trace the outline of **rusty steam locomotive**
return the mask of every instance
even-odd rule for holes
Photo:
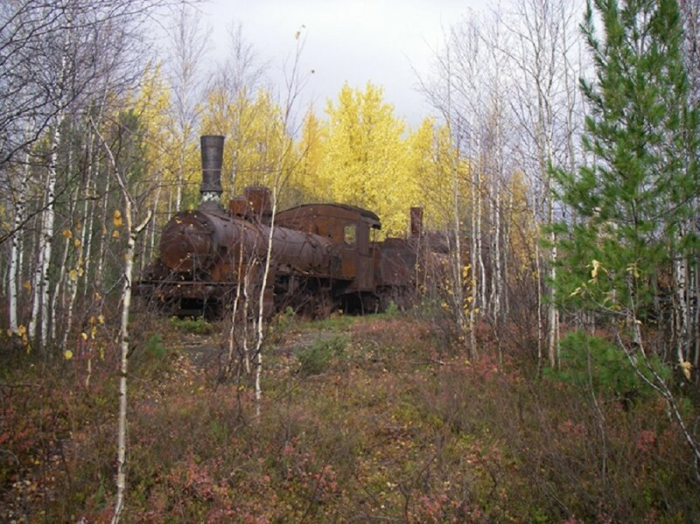
[[[219,315],[236,299],[263,295],[264,310],[267,315],[290,308],[311,317],[323,317],[336,307],[355,312],[378,311],[392,300],[402,301],[414,287],[418,257],[418,240],[421,234],[422,208],[411,209],[411,235],[407,238],[390,238],[377,242],[373,237],[382,224],[375,213],[358,207],[334,203],[302,205],[276,213],[273,224],[269,189],[262,187],[246,187],[243,196],[232,198],[226,210],[220,202],[224,136],[202,136],[201,141],[202,168],[201,203],[197,209],[177,212],[162,230],[159,256],[146,270],[136,285],[136,293],[153,301],[177,315]],[[263,279],[270,238],[272,245],[267,277]]]

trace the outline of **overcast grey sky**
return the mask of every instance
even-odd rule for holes
[[[235,20],[242,24],[244,37],[270,65],[269,76],[276,83],[283,77],[281,71],[287,58],[295,52],[295,31],[305,25],[306,42],[301,65],[306,71],[315,70],[303,94],[306,100],[313,100],[317,113],[323,112],[328,98],[336,98],[345,80],[353,87],[364,87],[368,81],[383,87],[386,100],[395,105],[396,115],[405,118],[413,128],[430,112],[421,95],[415,91],[417,79],[412,69],[427,73],[433,51],[438,48],[444,31],[470,9],[479,10],[487,4],[486,0],[216,0],[203,6],[205,24],[212,28],[211,35],[216,57],[221,59],[228,43],[227,29]]]

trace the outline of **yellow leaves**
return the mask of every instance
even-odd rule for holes
[[[330,200],[349,203],[372,210],[381,217],[384,235],[398,235],[406,231],[408,223],[409,207],[418,203],[420,198],[416,178],[411,175],[411,159],[409,141],[404,135],[406,126],[403,120],[394,116],[394,107],[383,99],[383,89],[368,83],[364,90],[354,89],[346,84],[342,89],[337,100],[329,102],[326,110],[328,115],[327,135],[323,157],[318,168],[318,185],[325,189]]]
[[[687,380],[691,380],[691,371],[693,366],[691,362],[687,361],[683,361],[682,365],[681,365],[683,373]]]
[[[67,360],[71,360],[73,357],[73,352],[70,350],[65,350],[63,353],[64,358]]]
[[[88,334],[84,332],[83,333],[82,331],[81,336],[84,341],[87,341],[88,339]]]
[[[69,239],[73,238],[73,234],[71,230],[70,229],[67,229],[63,230],[62,235],[65,239],[69,240]],[[75,248],[80,248],[82,244],[81,240],[77,238],[76,237],[73,243]]]
[[[626,271],[634,276],[634,278],[639,278],[640,274],[636,263],[631,263],[626,269]]]
[[[103,324],[105,323],[105,319],[104,315],[100,314],[97,319],[99,324]]]
[[[112,234],[112,238],[116,239],[120,238],[120,234],[118,230],[114,230]]]
[[[122,226],[123,222],[121,212],[118,210],[114,210],[113,215],[113,223],[114,227],[118,228]]]
[[[26,327],[23,325],[19,325],[17,329],[16,335],[21,339],[23,346],[27,348],[27,353],[31,353],[31,346],[30,346]],[[12,337],[13,333],[12,330],[8,329],[7,334],[8,337]]]
[[[607,274],[607,270],[603,267],[600,261],[594,259],[588,267],[592,268],[591,269],[591,278],[590,282],[597,282],[598,277],[601,272]]]
[[[30,281],[29,280],[25,280],[23,284],[24,289],[28,291],[31,291],[32,289],[32,285]]]
[[[68,278],[72,281],[76,282],[78,278],[83,276],[84,272],[84,269],[82,268],[82,264],[79,264],[78,268],[74,268],[69,271],[69,273]]]
[[[278,186],[280,173],[290,169],[295,162],[291,140],[282,122],[282,111],[270,92],[260,88],[255,95],[246,92],[234,93],[224,89],[214,89],[207,98],[202,117],[202,131],[229,135],[225,143],[224,160],[224,172],[232,171],[231,163],[235,158],[236,168],[235,187],[231,187],[231,177],[224,177],[222,181],[224,191],[229,195],[240,194],[243,187],[254,185]],[[194,150],[191,155],[193,167],[191,173],[198,173],[198,151]]]

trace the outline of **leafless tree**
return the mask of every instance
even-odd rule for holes
[[[199,119],[204,83],[203,79],[204,61],[209,42],[202,25],[201,15],[194,7],[183,5],[178,10],[173,25],[168,31],[171,50],[171,55],[168,61],[168,75],[173,99],[171,105],[172,113],[171,122],[173,127],[172,133],[176,149],[174,170],[176,183],[174,209],[181,209],[183,186],[187,180],[186,161],[188,154],[196,154],[196,132]]]

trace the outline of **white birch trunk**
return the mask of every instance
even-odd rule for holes
[[[227,363],[224,374],[224,378],[230,377],[232,370],[235,357],[236,341],[236,325],[240,301],[241,303],[242,288],[245,284],[245,278],[242,273],[243,267],[243,242],[239,243],[239,249],[237,265],[236,292],[232,309],[231,318],[231,325],[228,338],[228,348]],[[250,365],[246,353],[240,356],[245,359],[246,373],[250,374]]]
[[[453,280],[453,294],[454,302],[453,306],[455,313],[458,333],[460,338],[459,343],[462,344],[466,343],[468,324],[466,320],[465,309],[466,303],[464,295],[461,254],[461,240],[460,213],[459,183],[456,162],[453,158],[451,163],[452,193],[452,216],[454,232],[454,245],[452,250]],[[476,356],[477,350],[476,345],[469,348],[472,359]]]
[[[498,329],[501,316],[501,306],[502,284],[503,274],[502,276],[501,251],[501,219],[500,215],[501,199],[501,194],[497,185],[495,198],[494,215],[495,228],[494,235],[494,252],[493,256],[495,268],[495,276],[493,288],[492,305],[494,323]]]
[[[32,306],[30,319],[28,329],[28,337],[32,344],[40,346],[42,340],[38,338],[37,331],[40,326],[40,317],[43,307],[41,302],[44,296],[42,290],[46,251],[45,220],[45,214],[39,215],[38,236],[36,257],[32,282]],[[43,206],[46,207],[49,196],[48,193],[44,195]]]
[[[42,233],[44,240],[44,255],[42,258],[42,276],[41,321],[41,341],[45,345],[48,341],[50,318],[49,303],[50,305],[50,282],[49,271],[51,263],[54,230],[55,212],[54,206],[55,194],[55,190],[57,179],[57,159],[58,149],[61,143],[61,135],[60,126],[62,122],[62,118],[59,114],[56,127],[54,131],[50,158],[47,189],[48,203],[44,213],[45,222]]]
[[[115,508],[111,524],[118,524],[125,504],[126,484],[127,415],[128,369],[129,347],[129,314],[131,302],[133,267],[133,262],[138,235],[147,225],[151,218],[150,208],[147,215],[141,224],[134,226],[133,205],[125,177],[118,171],[117,164],[111,150],[101,135],[93,122],[93,128],[103,144],[110,159],[114,176],[124,198],[125,204],[125,221],[128,234],[124,268],[124,283],[122,291],[122,310],[119,339],[120,353],[118,430],[117,480],[116,478],[117,490]]]
[[[11,244],[10,265],[8,278],[9,290],[8,294],[9,298],[9,317],[10,329],[13,334],[17,334],[19,325],[18,304],[20,288],[22,280],[22,266],[23,240],[21,228],[25,219],[26,205],[27,182],[29,177],[29,153],[27,152],[21,180],[16,195],[14,210],[15,214],[13,224],[14,233]]]
[[[138,235],[147,225],[151,218],[150,209],[143,223],[137,226],[133,226],[133,212],[130,196],[127,191],[125,181],[120,179],[120,186],[125,195],[125,221],[128,232],[127,248],[125,254],[124,277],[124,284],[122,292],[122,310],[119,339],[120,345],[120,362],[118,432],[117,481],[117,492],[115,509],[111,524],[118,524],[125,504],[126,484],[127,418],[127,409],[129,342],[129,316],[132,292],[133,262]]]
[[[260,291],[257,316],[256,335],[256,340],[254,352],[255,360],[255,387],[256,417],[259,419],[261,412],[261,403],[262,393],[261,388],[262,360],[262,346],[264,334],[264,313],[265,291],[267,286],[268,276],[271,267],[272,259],[273,236],[275,225],[277,205],[277,188],[273,186],[272,193],[272,213],[267,242],[267,248],[263,269],[262,282]]]
[[[486,296],[486,274],[483,256],[482,239],[482,214],[481,173],[477,171],[476,185],[473,189],[476,194],[476,228],[475,233],[476,237],[477,279],[479,283],[478,290],[478,299],[477,307],[482,309],[486,307],[487,303]],[[482,169],[481,164],[478,170]]]
[[[131,302],[131,283],[133,268],[133,256],[135,251],[136,235],[131,226],[131,206],[127,198],[125,214],[125,220],[129,232],[125,256],[124,279],[124,284],[122,292],[122,310],[119,339],[120,343],[120,369],[119,388],[118,437],[117,476],[117,493],[116,504],[112,522],[114,524],[118,523],[124,508],[126,488],[127,406],[127,400],[128,384],[127,380],[129,345],[129,313]]]
[[[477,293],[477,286],[481,285],[476,276],[478,243],[477,242],[478,229],[477,226],[477,217],[476,176],[474,168],[470,166],[471,176],[471,222],[470,267],[470,299],[471,297],[469,313],[470,346],[474,348],[476,345],[475,331],[476,323]]]
[[[66,238],[64,244],[64,248],[58,280],[57,280],[53,295],[51,299],[49,336],[51,341],[56,341],[56,318],[59,300],[62,290],[62,284],[66,276],[66,269],[71,242],[70,238]]]
[[[149,253],[148,260],[154,259],[154,254],[156,242],[156,232],[157,220],[154,218],[150,225],[150,232]],[[159,183],[155,193],[154,199],[153,210],[153,216],[156,217],[158,216],[157,211],[161,193],[162,189],[162,183]]]
[[[107,222],[109,197],[111,186],[111,177],[108,176],[106,181],[100,225],[102,223],[102,228],[100,234],[100,238],[98,250],[98,261],[94,275],[94,280],[98,289],[102,290],[103,278],[103,269],[106,253],[107,233],[108,235]],[[110,169],[110,166],[105,169]]]

